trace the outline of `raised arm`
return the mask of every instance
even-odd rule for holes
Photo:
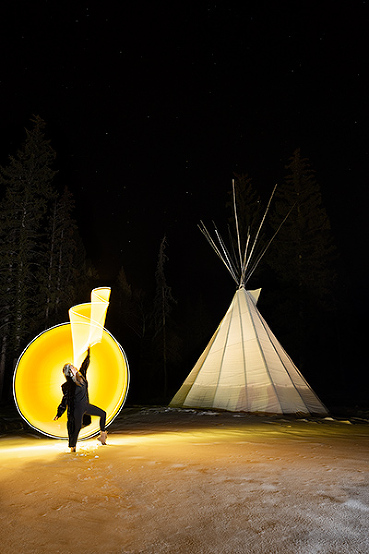
[[[85,358],[79,370],[83,377],[86,378],[87,370],[89,366],[90,362],[90,348],[88,348],[86,357]]]

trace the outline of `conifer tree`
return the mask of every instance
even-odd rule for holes
[[[44,253],[45,263],[42,267],[39,280],[42,294],[44,298],[40,305],[41,311],[40,316],[44,321],[44,327],[47,328],[54,324],[60,322],[61,315],[66,313],[75,300],[75,278],[80,277],[81,273],[76,256],[77,245],[76,236],[78,232],[76,223],[72,217],[74,206],[74,198],[66,186],[63,193],[55,198],[51,205],[47,223],[44,247]]]
[[[132,288],[128,281],[125,270],[121,267],[118,274],[117,281],[117,303],[119,308],[119,312],[124,321],[129,325],[130,315],[130,306],[132,299]]]
[[[111,307],[117,314],[117,318],[116,326],[121,334],[127,335],[127,332],[134,337],[139,340],[146,338],[147,329],[150,316],[150,311],[147,305],[145,292],[140,288],[129,283],[124,267],[120,267],[115,286],[115,308]]]
[[[156,293],[154,301],[154,321],[155,331],[154,338],[160,336],[162,340],[162,353],[164,380],[164,394],[166,397],[168,382],[167,372],[168,352],[167,329],[167,320],[169,315],[172,310],[173,306],[176,302],[172,295],[171,288],[167,285],[164,268],[165,263],[168,259],[165,250],[167,244],[166,240],[166,236],[164,236],[160,245],[156,273]]]
[[[0,222],[0,244],[2,256],[0,262],[0,279],[1,337],[2,343],[0,364],[3,369],[9,350],[12,357],[18,356],[25,337],[33,330],[40,299],[38,283],[39,269],[42,263],[42,257],[39,251],[39,242],[42,236],[47,206],[55,194],[51,184],[56,172],[51,168],[56,156],[44,134],[45,124],[41,118],[37,116],[31,120],[32,128],[26,131],[26,140],[15,156],[10,156],[8,165],[0,168],[0,183],[4,196],[1,203]]]
[[[278,186],[270,218],[271,225],[277,229],[284,217],[292,209],[287,219],[281,227],[267,256],[267,261],[273,269],[280,284],[286,292],[283,296],[285,300],[275,312],[281,314],[278,324],[288,326],[288,332],[295,343],[296,351],[299,358],[298,365],[302,367],[310,329],[317,326],[318,318],[322,321],[324,312],[333,307],[333,291],[335,279],[335,260],[337,256],[329,219],[323,204],[320,187],[308,159],[301,156],[300,149],[296,149],[286,165],[286,176],[284,182]]]
[[[277,228],[284,216],[292,209],[290,214],[277,235],[274,249],[276,253],[273,257],[273,266],[283,280],[291,285],[297,286],[301,290],[309,290],[322,299],[330,292],[334,277],[333,262],[336,256],[330,222],[322,201],[320,187],[315,178],[315,172],[311,169],[309,159],[301,157],[300,149],[296,149],[286,166],[287,173],[283,184],[277,188],[275,199],[275,208],[271,220],[272,225]]]

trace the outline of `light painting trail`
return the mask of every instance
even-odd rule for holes
[[[62,370],[65,363],[71,362],[79,368],[89,345],[91,349],[91,363],[88,371],[90,402],[101,407],[107,414],[106,426],[112,422],[123,406],[128,392],[129,382],[129,368],[125,352],[109,331],[104,328],[106,313],[109,304],[110,288],[97,288],[91,292],[91,302],[75,306],[69,310],[70,323],[64,323],[51,328],[38,335],[27,347],[19,358],[14,375],[13,386],[13,393],[19,413],[31,427],[53,438],[67,438],[66,413],[59,420],[54,421],[55,412],[61,398],[61,385],[65,379]],[[81,429],[79,439],[89,438],[99,433],[99,419],[93,416],[91,425]]]

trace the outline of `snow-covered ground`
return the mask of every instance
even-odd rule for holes
[[[199,554],[275,553],[288,554],[352,554],[369,552],[369,422],[358,420],[349,421],[253,417],[241,414],[152,409],[124,410],[109,429],[108,446],[97,445],[96,438],[78,443],[77,454],[70,454],[67,443],[21,431],[0,437],[0,554],[46,553]]]

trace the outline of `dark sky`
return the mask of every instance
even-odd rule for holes
[[[47,133],[58,156],[59,182],[67,184],[76,197],[78,222],[93,260],[106,280],[112,279],[122,263],[130,274],[153,273],[161,237],[167,234],[169,259],[178,270],[178,282],[172,274],[172,287],[180,286],[179,273],[195,280],[206,273],[205,265],[214,255],[195,226],[200,218],[208,222],[225,217],[225,202],[234,172],[248,172],[257,186],[267,195],[283,174],[284,164],[298,146],[316,171],[324,199],[347,269],[345,287],[364,285],[362,255],[366,251],[368,170],[368,55],[369,3],[362,1],[281,2],[260,0],[251,2],[213,1],[184,2],[60,1],[15,1],[1,2],[0,121],[0,164],[20,145],[31,114],[38,114],[48,123]]]

